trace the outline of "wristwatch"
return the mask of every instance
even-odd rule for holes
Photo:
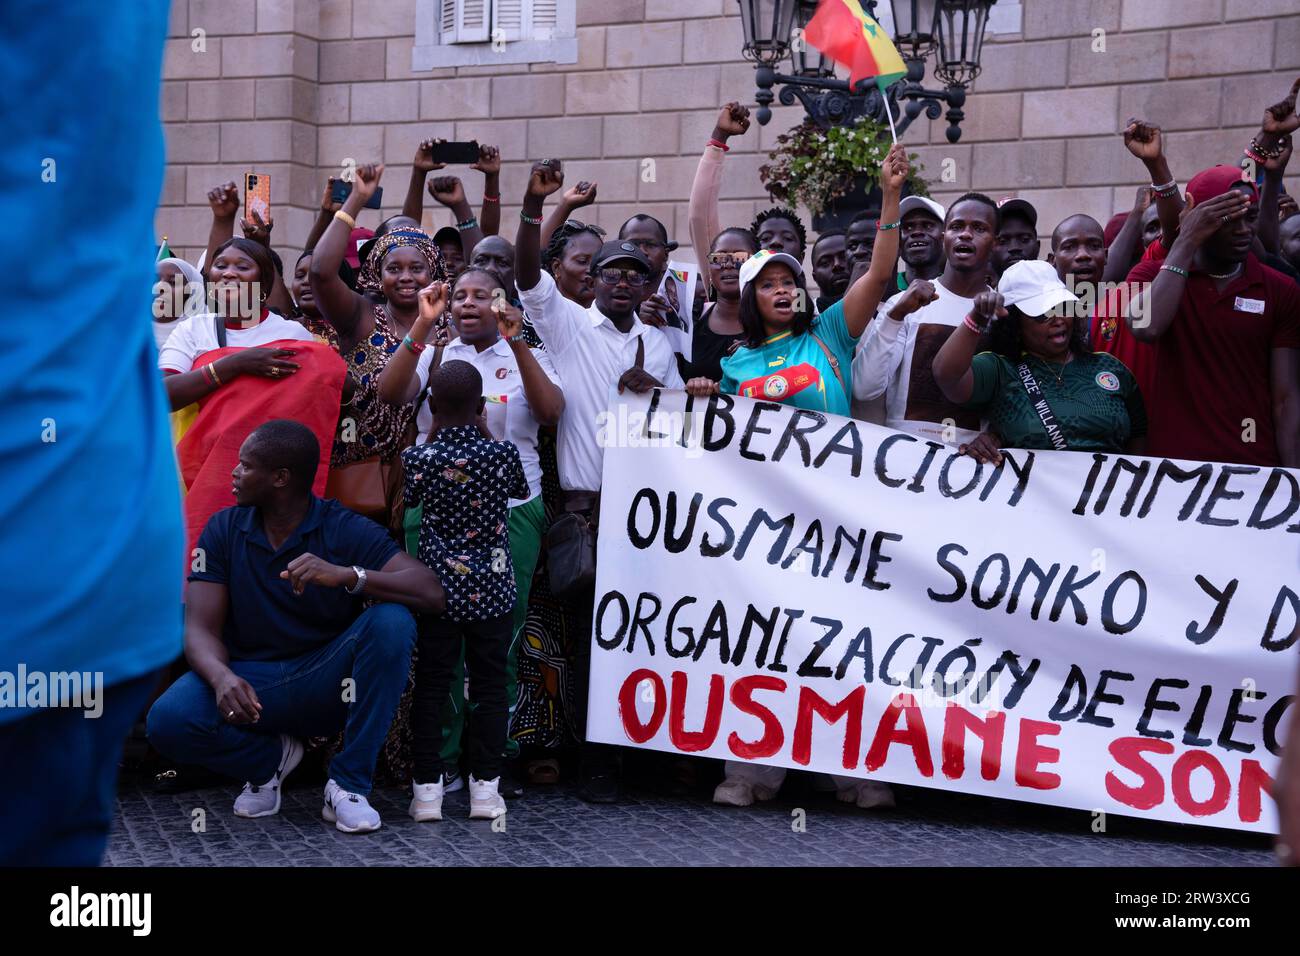
[[[367,573],[365,569],[359,566],[353,565],[351,568],[356,575],[357,579],[355,586],[345,588],[346,593],[353,595],[361,593],[365,588],[367,577]]]

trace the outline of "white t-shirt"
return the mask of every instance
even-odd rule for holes
[[[883,304],[860,341],[853,365],[853,395],[856,402],[867,402],[885,396],[885,426],[924,438],[958,445],[979,435],[980,416],[947,400],[935,381],[932,369],[934,357],[952,332],[972,309],[975,300],[957,295],[937,280],[933,281],[939,298],[898,321],[887,315],[904,293],[899,293]],[[954,427],[944,424],[946,418]]]
[[[684,388],[671,344],[661,330],[644,325],[636,316],[628,333],[620,332],[595,304],[587,309],[561,295],[551,275],[543,271],[536,286],[528,290],[519,289],[520,299],[564,383],[565,408],[557,434],[557,462],[561,487],[565,490],[596,491],[602,486],[603,450],[598,437],[621,376],[636,364],[637,339],[644,340],[644,370],[670,390]]]
[[[197,357],[221,347],[217,339],[214,313],[205,313],[174,322],[174,329],[159,352],[159,369],[183,373],[191,371]],[[255,347],[282,340],[314,341],[312,334],[300,323],[286,319],[274,312],[268,312],[265,318],[255,326],[242,329],[226,328],[227,347],[238,348]]]
[[[166,322],[155,320],[151,322],[157,348],[160,352],[167,340],[175,329],[180,325],[182,320],[178,320],[166,321]]]
[[[486,399],[485,414],[489,430],[495,439],[510,441],[518,450],[529,489],[528,498],[510,500],[511,508],[526,503],[540,495],[542,474],[537,445],[539,425],[528,402],[515,353],[506,340],[500,339],[491,347],[480,352],[456,337],[443,351],[442,362],[462,360],[476,366],[483,380],[483,394]],[[421,391],[426,387],[435,350],[431,345],[421,353],[416,370],[417,385]],[[417,414],[418,445],[425,442],[432,424],[432,414],[426,401],[421,401]],[[546,350],[538,349],[531,352],[547,378],[560,387],[561,381]]]

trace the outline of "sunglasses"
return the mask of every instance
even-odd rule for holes
[[[599,278],[608,285],[615,286],[622,280],[630,287],[641,287],[647,282],[648,277],[644,272],[633,270],[609,268],[603,268],[598,271]]]
[[[604,229],[593,224],[585,224],[577,220],[569,219],[564,222],[561,228],[566,230],[575,232],[590,229],[602,236],[606,234]]]
[[[738,268],[742,264],[749,258],[751,254],[747,252],[716,252],[708,254],[707,258],[710,264],[723,268],[734,267]]]
[[[1068,300],[1048,309],[1045,313],[1036,315],[1028,313],[1016,307],[1015,315],[1023,315],[1036,324],[1045,324],[1054,318],[1060,317],[1069,318],[1076,318],[1079,314],[1081,300]]]

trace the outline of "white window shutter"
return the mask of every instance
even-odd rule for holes
[[[440,20],[440,42],[444,44],[483,42],[489,40],[489,0],[442,0]]]
[[[554,38],[558,22],[558,7],[557,0],[529,0],[531,8],[531,38],[537,40],[550,40]]]
[[[558,18],[557,0],[492,0],[492,13],[491,30],[492,36],[506,42],[525,40],[546,41],[554,39]]]
[[[492,0],[492,12],[491,35],[493,40],[512,42],[530,38],[525,28],[528,0]]]

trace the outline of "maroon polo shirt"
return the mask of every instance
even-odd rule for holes
[[[1193,269],[1171,327],[1159,338],[1153,392],[1147,398],[1150,422],[1146,454],[1151,456],[1267,466],[1281,465],[1274,426],[1271,384],[1271,351],[1280,348],[1300,349],[1300,287],[1284,275],[1263,265],[1252,253],[1247,255],[1242,273],[1220,292],[1206,273]],[[1129,282],[1149,282],[1158,277],[1161,261],[1142,261],[1129,273]],[[1256,423],[1254,442],[1243,441],[1246,418]]]

